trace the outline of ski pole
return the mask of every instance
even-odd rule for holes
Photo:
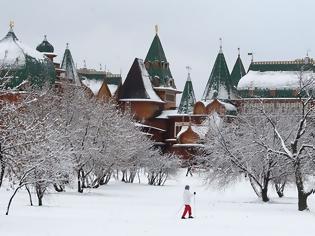
[[[176,213],[177,216],[178,214],[182,208],[183,206],[182,204]]]
[[[196,197],[195,199],[196,194],[194,192],[194,215],[196,218]]]

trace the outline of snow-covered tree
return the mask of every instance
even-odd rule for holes
[[[88,97],[82,88],[73,85],[69,88],[65,88],[64,94],[62,100],[60,112],[66,124],[63,131],[64,141],[72,151],[74,167],[78,182],[78,191],[83,193],[83,189],[89,187],[97,187],[108,182],[114,171],[121,171],[123,174],[123,181],[128,182],[133,182],[135,176],[138,171],[143,165],[143,159],[147,151],[153,144],[136,126],[131,114],[121,112],[113,101],[101,101]]]
[[[159,149],[153,149],[148,157],[147,162],[145,168],[145,172],[148,180],[148,184],[151,185],[164,185],[168,178],[171,176],[176,174],[180,166],[180,161],[179,157],[173,154],[162,154]]]
[[[293,173],[295,183],[297,188],[298,196],[298,209],[302,211],[308,208],[307,203],[307,199],[314,191],[314,186],[306,186],[309,178],[314,176],[315,172],[315,136],[314,132],[315,124],[315,115],[314,111],[315,105],[314,95],[315,81],[314,77],[307,72],[302,71],[299,75],[299,83],[300,87],[298,92],[299,100],[299,108],[292,115],[280,117],[276,122],[271,116],[264,112],[264,115],[276,137],[279,141],[280,145],[280,149],[273,149],[267,146],[264,147],[268,152],[280,156]]]
[[[287,115],[278,110],[271,112],[265,109],[263,100],[255,113],[238,115],[232,123],[224,123],[222,127],[212,127],[206,147],[208,148],[207,153],[202,160],[206,166],[208,171],[208,180],[212,182],[216,182],[223,186],[236,180],[243,173],[248,177],[257,195],[261,196],[264,201],[268,201],[267,191],[268,185],[271,180],[278,185],[280,196],[286,181],[294,181],[297,187],[298,195],[298,208],[300,211],[307,209],[307,197],[314,192],[314,186],[309,185],[309,179],[313,177],[315,172],[314,158],[315,150],[314,130],[315,126],[314,113],[314,106],[315,102],[313,97],[314,85],[314,78],[309,74],[302,71],[299,75],[300,88],[298,92],[299,96],[295,102],[300,106]]]
[[[13,121],[14,121],[18,114],[17,109],[18,109],[14,104],[10,104],[10,103],[4,100],[1,100],[0,103],[0,187],[1,187],[7,166],[14,161],[9,151],[16,147],[15,137],[19,135],[19,134],[18,130],[15,130],[15,125]],[[16,133],[12,134],[12,132],[14,129]]]
[[[207,180],[212,183],[215,183],[219,186],[223,187],[240,179],[240,177],[247,176],[252,187],[256,194],[264,201],[269,201],[268,194],[269,181],[290,174],[279,167],[276,154],[267,152],[261,144],[264,143],[270,147],[276,147],[278,143],[272,130],[267,126],[268,120],[262,118],[262,114],[257,113],[256,115],[239,115],[233,119],[232,123],[222,122],[219,126],[212,121],[205,145],[206,149],[205,155],[199,158],[200,163],[205,167]]]
[[[60,142],[61,138],[61,133],[62,121],[59,116],[58,109],[59,98],[49,91],[45,91],[38,93],[34,93],[31,100],[27,102],[25,100],[21,102],[17,114],[10,121],[12,129],[6,129],[8,138],[9,136],[15,144],[8,148],[6,154],[12,158],[8,162],[8,175],[11,181],[12,187],[15,189],[10,199],[6,214],[8,214],[11,203],[18,190],[24,187],[34,187],[38,200],[38,205],[42,205],[42,199],[48,187],[54,184],[61,184],[67,182],[71,168],[71,163],[69,157],[69,150]]]

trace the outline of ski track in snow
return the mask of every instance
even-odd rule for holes
[[[185,235],[229,235],[282,236],[313,235],[315,228],[315,198],[312,194],[309,199],[310,212],[298,212],[296,194],[293,186],[286,193],[287,197],[278,200],[271,186],[270,189],[271,203],[263,203],[256,198],[248,183],[240,183],[223,191],[214,190],[214,187],[208,187],[204,185],[201,178],[196,175],[192,177],[184,177],[183,171],[180,175],[167,182],[166,187],[147,186],[144,178],[142,184],[127,184],[113,181],[108,185],[98,189],[88,190],[82,195],[71,189],[64,193],[57,193],[53,192],[45,197],[43,207],[30,207],[26,193],[22,191],[15,197],[9,217],[4,215],[5,210],[11,191],[2,186],[0,190],[0,236],[35,236],[102,235],[136,235],[140,236]],[[180,217],[183,209],[179,210],[182,204],[182,192],[186,184],[190,184],[192,192],[196,190],[196,205],[192,204],[194,219],[181,220]]]

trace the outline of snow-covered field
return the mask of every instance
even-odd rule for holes
[[[210,187],[204,186],[201,179],[197,176],[185,178],[183,173],[168,182],[166,186],[160,187],[149,186],[145,184],[128,184],[112,181],[109,185],[81,194],[69,190],[65,193],[51,193],[44,198],[44,207],[29,207],[28,199],[25,192],[19,193],[13,203],[10,216],[4,215],[6,205],[11,192],[4,188],[0,188],[0,236],[44,236],[49,235],[54,236],[73,235],[77,236],[96,235],[138,235],[155,236],[170,235],[231,235],[280,236],[315,235],[315,195],[309,197],[310,212],[298,212],[294,188],[286,192],[287,197],[279,199],[272,193],[272,203],[263,203],[258,201],[247,183],[241,183],[224,191],[217,191]],[[182,200],[182,192],[185,184],[190,184],[192,191],[196,191],[196,205],[192,207],[195,219],[187,220],[180,219]]]

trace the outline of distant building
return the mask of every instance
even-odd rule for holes
[[[42,86],[48,83],[53,84],[56,78],[56,73],[54,67],[54,65],[50,59],[43,54],[31,48],[19,41],[13,30],[13,23],[11,23],[9,32],[7,34],[4,38],[0,40],[0,78],[2,78],[0,84],[1,87],[7,89],[19,90],[26,86]]]
[[[95,96],[100,97],[113,97],[117,96],[118,92],[118,90],[122,84],[122,78],[120,74],[114,74],[110,72],[106,71],[98,71],[94,69],[91,69],[83,68],[81,69],[77,69],[78,74],[81,81],[85,86],[89,87]]]
[[[13,31],[13,24],[11,24],[9,32],[0,42],[0,75],[2,88],[12,91],[19,91],[28,86],[40,86],[49,83],[59,86],[66,82],[78,86],[83,86],[89,95],[105,101],[109,99],[115,100],[119,105],[120,109],[133,112],[135,120],[135,125],[154,141],[155,146],[166,152],[174,152],[181,155],[185,159],[190,159],[192,155],[201,150],[210,126],[222,121],[229,122],[239,113],[254,113],[262,102],[267,111],[289,114],[300,108],[299,97],[305,94],[299,94],[301,78],[314,78],[315,72],[315,61],[308,57],[292,61],[272,61],[252,62],[246,72],[239,52],[231,73],[229,71],[221,45],[201,99],[197,100],[194,92],[192,79],[189,71],[183,92],[178,91],[156,27],[156,32],[145,59],[135,58],[123,84],[121,75],[107,71],[85,68],[77,69],[68,44],[65,50],[61,64],[54,62],[55,55],[53,45],[48,42],[47,37],[36,47],[37,51],[26,46],[19,41]],[[5,98],[15,102],[18,98],[18,94],[5,92],[5,94],[0,94],[0,99]],[[178,108],[176,105],[176,96],[182,93]]]
[[[266,110],[272,112],[291,113],[300,108],[299,93],[301,86],[300,82],[303,81],[314,78],[315,72],[314,60],[307,56],[303,59],[299,59],[291,61],[269,61],[253,62],[250,64],[248,73],[242,77],[238,84],[238,93],[242,98],[237,101],[235,101],[238,105],[240,112],[245,113],[251,113],[257,111],[257,108],[263,103]],[[302,97],[306,94],[300,94]]]

